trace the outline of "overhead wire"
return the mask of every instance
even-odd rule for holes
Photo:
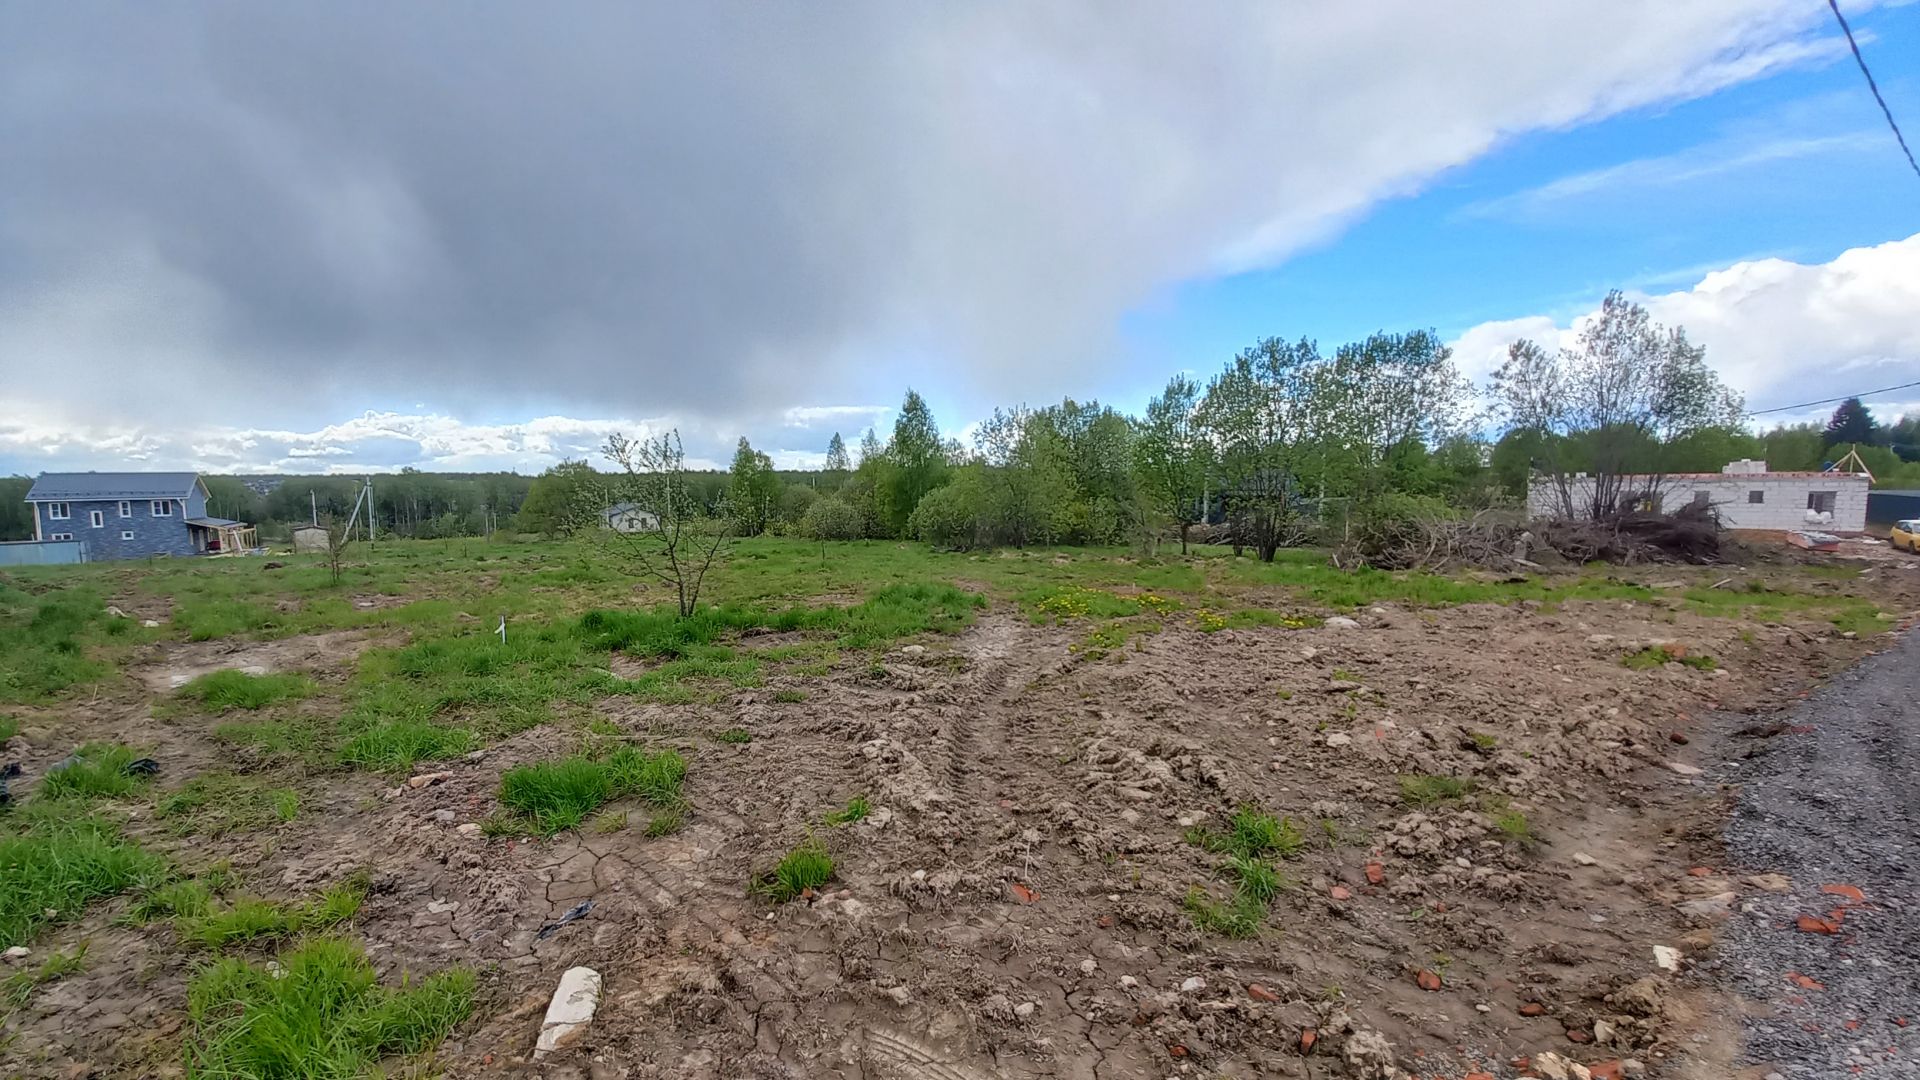
[[[1868,84],[1871,91],[1909,164],[1916,176],[1920,178],[1920,164],[1916,159],[1882,94],[1857,44],[1850,26],[1838,7],[1837,0],[1828,0],[1829,7],[1844,33],[1854,57]]]

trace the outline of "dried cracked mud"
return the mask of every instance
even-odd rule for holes
[[[1710,767],[1739,734],[1871,650],[1814,617],[1759,624],[1619,601],[1417,610],[1388,606],[1355,612],[1359,626],[1202,632],[1177,622],[1101,657],[1080,649],[1085,627],[1037,627],[999,603],[962,634],[889,651],[877,672],[863,664],[686,707],[604,700],[596,711],[639,745],[677,747],[690,759],[684,829],[649,838],[640,807],[628,829],[536,839],[481,836],[504,768],[574,750],[585,735],[557,725],[533,729],[450,765],[422,787],[371,774],[330,773],[303,784],[303,817],[266,833],[179,845],[136,818],[131,830],[178,858],[227,858],[259,893],[298,897],[364,868],[373,886],[352,928],[386,975],[466,964],[482,973],[479,1007],[434,1059],[446,1076],[980,1080],[991,1078],[1550,1076],[1571,1061],[1599,1076],[1748,1076],[1744,1047],[1725,1022],[1743,999],[1711,970],[1730,912],[1755,890],[1732,869],[1721,832],[1730,804]],[[9,1022],[9,1076],[175,1076],[189,954],[160,933],[112,927],[110,905],[35,942],[36,952],[92,939],[89,970],[50,986]],[[1186,838],[1251,803],[1295,821],[1307,839],[1259,935],[1236,939],[1197,930],[1182,901],[1195,886],[1226,895],[1218,859]],[[193,718],[155,719],[142,701],[28,716],[37,736],[8,748],[34,771],[80,740],[108,735],[153,748],[171,785],[211,766],[240,767]],[[530,1061],[543,1010],[562,971],[579,964],[601,971],[606,986],[592,1027],[561,1055]],[[141,678],[241,661],[342,675],[359,640],[293,641],[271,651],[154,656]],[[748,883],[809,834],[827,842],[838,878],[806,901],[770,905]],[[1720,670],[1625,668],[1623,653],[1658,640],[1717,657]],[[1470,779],[1475,797],[1408,806],[1397,778],[1424,773]],[[1885,573],[1879,603],[1902,619],[1920,604],[1920,574]],[[859,794],[875,807],[864,822],[833,827],[824,816]],[[1533,835],[1516,841],[1495,821],[1493,797],[1524,814]],[[536,932],[584,900],[592,911],[542,941]],[[1678,949],[1679,972],[1657,967],[1653,946]],[[712,738],[731,727],[752,733],[743,745]]]

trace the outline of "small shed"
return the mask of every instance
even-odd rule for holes
[[[604,509],[601,513],[602,525],[619,533],[634,533],[647,531],[658,527],[658,519],[655,514],[631,502],[618,502]]]
[[[325,553],[328,549],[328,531],[326,527],[315,524],[303,524],[292,527],[293,550],[296,554]]]

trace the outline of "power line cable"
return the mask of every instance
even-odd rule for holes
[[[1760,410],[1749,411],[1746,415],[1757,416],[1806,408],[1848,400],[1850,398],[1863,398],[1893,391],[1920,386],[1920,380],[1878,389],[1850,394],[1837,397]]]
[[[1897,124],[1854,38],[1853,32],[1837,5],[1837,0],[1828,0],[1829,6],[1845,35],[1851,50],[1902,151],[1916,175],[1920,178],[1920,166]]]

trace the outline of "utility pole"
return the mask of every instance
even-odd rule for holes
[[[310,499],[312,506],[312,524],[318,526],[317,511],[317,494],[314,489],[310,489]]]

